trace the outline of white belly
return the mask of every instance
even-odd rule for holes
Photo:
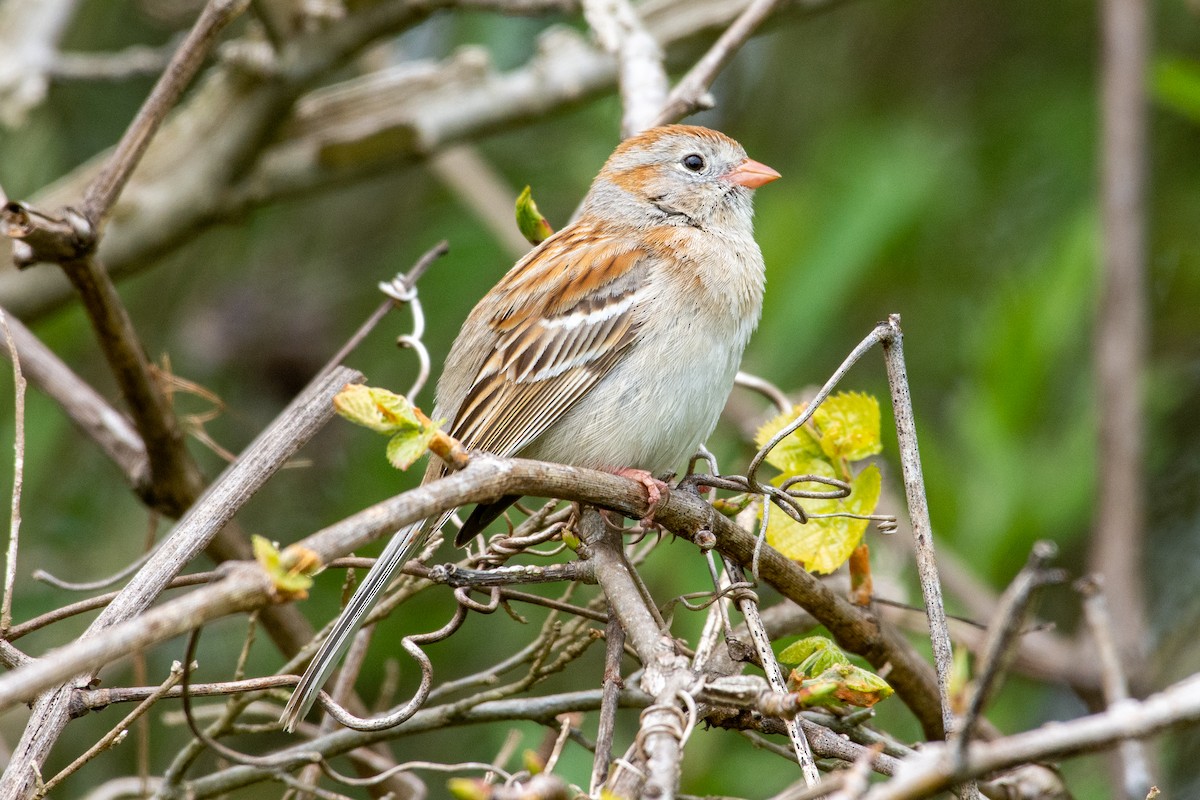
[[[656,474],[680,470],[712,432],[732,388],[751,325],[736,326],[732,320],[702,320],[692,317],[681,323],[685,328],[682,335],[662,337],[661,324],[649,323],[625,359],[595,387],[572,410],[520,454],[525,457],[592,468],[632,467]],[[662,341],[675,341],[674,347],[662,347]]]

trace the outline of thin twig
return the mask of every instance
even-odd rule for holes
[[[1146,275],[1147,84],[1147,61],[1151,38],[1149,3],[1144,0],[1104,0],[1099,4],[1101,25],[1101,195],[1103,262],[1101,294],[1093,337],[1098,438],[1095,462],[1098,466],[1094,530],[1090,538],[1089,569],[1105,577],[1107,593],[1126,621],[1114,632],[1129,674],[1139,674],[1145,654],[1146,609],[1142,573],[1145,526],[1145,487],[1143,461],[1146,433],[1143,407],[1148,343],[1148,305]]]
[[[1047,570],[1046,565],[1057,553],[1057,546],[1047,541],[1039,541],[1034,544],[1026,564],[1001,597],[996,610],[977,664],[974,685],[962,719],[956,730],[960,755],[964,752],[984,709],[998,689],[1000,680],[1015,653],[1015,643],[1025,626],[1037,590],[1045,585],[1065,580],[1066,576],[1062,570]]]
[[[735,376],[735,385],[758,393],[769,399],[779,413],[789,413],[794,405],[780,388],[764,378],[744,371],[739,371]]]
[[[950,699],[950,687],[953,658],[933,543],[932,530],[923,478],[910,393],[903,353],[903,339],[899,315],[893,314],[877,328],[881,334],[896,427],[903,479],[916,552],[916,560],[929,624],[941,705],[944,736],[949,736],[954,728],[954,713]]]
[[[10,641],[15,641],[31,632],[76,615],[104,607],[119,595],[119,591],[114,591],[105,594],[75,602],[58,608],[12,627],[6,638]],[[220,577],[221,573],[217,571],[210,571],[175,577],[165,588],[169,589],[199,585],[212,582]]]
[[[776,658],[758,610],[757,596],[748,589],[739,587],[733,595],[734,601],[744,618],[757,654],[772,691],[785,696],[788,690],[782,671]],[[799,721],[793,717],[784,721],[796,760],[808,787],[820,784],[820,776],[812,753]],[[746,585],[746,579],[741,566],[731,559],[725,558],[725,568],[733,585]]]
[[[134,560],[114,573],[94,580],[77,582],[65,580],[44,569],[38,569],[33,572],[32,576],[34,580],[47,584],[55,588],[70,592],[87,592],[99,590],[123,581],[138,570],[152,556],[153,550],[148,548]]]
[[[600,714],[596,738],[596,745],[588,795],[594,797],[607,778],[609,766],[612,756],[613,735],[615,730],[617,703],[620,691],[623,687],[620,664],[625,644],[624,630],[616,615],[611,615],[606,626],[605,636],[606,642],[605,663],[603,677],[603,691]]]
[[[128,483],[141,494],[148,488],[149,470],[145,446],[133,425],[88,383],[81,378],[14,316],[3,311],[14,347],[9,345],[6,337],[3,350],[7,357],[21,360],[23,372],[35,387],[56,402],[71,421],[119,467]]]
[[[1129,699],[1130,694],[1115,634],[1116,627],[1110,615],[1102,577],[1093,574],[1078,581],[1076,587],[1083,597],[1083,605],[1086,621],[1096,648],[1101,670],[1106,705],[1110,708]],[[1141,741],[1131,738],[1119,743],[1121,783],[1124,796],[1130,800],[1145,798],[1154,782],[1145,746]]]
[[[44,783],[43,794],[48,794],[53,787],[74,773],[94,757],[115,744],[123,737],[129,726],[149,710],[156,702],[167,694],[183,677],[183,668],[179,662],[174,662],[167,678],[163,683],[153,689],[148,696],[95,744],[53,777]]]
[[[188,693],[194,697],[212,697],[237,695],[289,687],[296,681],[290,674],[262,677],[220,682],[189,684]],[[111,687],[113,688],[80,689],[75,692],[74,707],[79,713],[101,709],[113,704],[142,701],[156,692],[159,687]],[[159,699],[175,699],[182,696],[182,687],[174,687],[161,695]]]
[[[83,212],[95,228],[108,213],[165,117],[198,71],[221,30],[248,6],[249,0],[210,0],[126,131],[104,167],[88,187],[83,197]]]
[[[8,350],[12,355],[14,387],[14,466],[9,537],[6,555],[3,598],[0,604],[0,638],[8,638],[12,621],[12,605],[18,555],[21,518],[21,499],[23,482],[25,447],[25,403],[26,381],[22,372],[20,358],[9,327],[7,315],[0,309],[0,320]]]
[[[1034,544],[1027,563],[1002,596],[992,623],[989,628],[978,667],[978,674],[966,705],[966,711],[952,733],[955,758],[965,759],[966,749],[985,707],[998,689],[999,684],[1015,653],[1017,639],[1030,613],[1036,590],[1049,583],[1065,581],[1065,572],[1046,570],[1046,565],[1057,553],[1057,547],[1051,542],[1041,541]],[[959,793],[962,800],[977,800],[981,797],[978,786],[973,780],[960,786]]]
[[[713,102],[708,90],[718,74],[765,19],[775,10],[782,0],[754,0],[722,34],[706,53],[676,85],[668,97],[653,124],[661,125],[673,122],[695,111],[713,107]]]
[[[336,353],[328,361],[317,374],[323,375],[342,363],[390,311],[399,307],[402,303],[390,294]],[[449,246],[447,240],[442,240],[424,253],[407,273],[397,276],[393,281],[393,285],[402,283],[406,287],[412,288],[434,262],[448,252]]]
[[[186,449],[184,435],[161,383],[155,379],[154,372],[128,313],[104,267],[93,254],[61,262],[64,273],[76,288],[105,358],[129,407],[148,454],[151,480],[148,503],[171,516],[179,516],[199,494],[202,480]]]

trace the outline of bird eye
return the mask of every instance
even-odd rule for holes
[[[695,153],[685,155],[681,162],[685,168],[693,172],[699,172],[705,168],[705,161],[703,157]]]

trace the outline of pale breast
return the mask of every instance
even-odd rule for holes
[[[648,297],[639,311],[644,317],[637,343],[611,372],[556,423],[520,454],[527,457],[596,468],[633,467],[657,473],[679,470],[713,430],[729,394],[746,345],[760,315],[764,280],[761,255],[752,238],[732,243],[710,241],[705,260],[661,265],[652,284],[661,289]],[[684,236],[705,235],[696,231],[680,233]]]

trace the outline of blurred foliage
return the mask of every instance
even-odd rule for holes
[[[1017,571],[1034,539],[1055,539],[1072,569],[1084,569],[1095,487],[1095,416],[1089,341],[1097,291],[1097,23],[1093,2],[870,2],[857,0],[808,18],[781,18],[739,55],[714,87],[718,106],[693,120],[725,130],[785,177],[757,194],[757,228],[769,271],[765,313],[745,366],[792,391],[819,384],[877,320],[901,312],[926,477],[939,547],[959,553],[978,574],[1000,587]],[[206,430],[235,453],[283,406],[380,301],[375,287],[444,237],[452,250],[422,281],[430,350],[437,363],[472,305],[513,261],[462,204],[419,166],[255,212],[229,226],[205,232],[121,288],[150,353],[169,353],[174,371],[219,393],[227,408]],[[1194,2],[1162,0],[1156,4],[1149,218],[1152,363],[1146,386],[1152,439],[1147,443],[1151,514],[1147,572],[1162,681],[1200,667],[1194,629],[1200,618],[1200,424],[1200,15]],[[22,620],[63,603],[61,594],[27,578],[38,567],[83,581],[117,570],[144,547],[148,522],[113,468],[65,422],[53,404],[30,392],[23,539],[15,618]],[[239,516],[245,529],[285,544],[416,481],[383,465],[376,440],[335,421],[303,452],[310,464],[275,477]],[[22,198],[117,140],[151,82],[56,85],[24,129],[0,132],[0,186]],[[531,182],[549,220],[566,221],[616,139],[620,108],[607,97],[521,130],[498,133],[479,144],[516,194]],[[400,40],[405,55],[440,56],[461,42],[483,42],[502,66],[520,64],[545,21],[442,14]],[[166,42],[189,18],[147,2],[89,0],[68,37],[70,47],[93,50]],[[777,761],[732,736],[695,736],[684,765],[688,792],[738,794],[747,773],[776,790],[791,780]],[[86,378],[111,394],[112,386],[80,312],[71,308],[36,322],[35,330]],[[992,717],[1005,731],[1083,712],[1072,694],[1012,680]],[[393,316],[350,359],[376,386],[406,387],[416,362],[389,342],[409,322]],[[659,597],[704,589],[707,578],[700,558],[652,559],[648,570]],[[228,619],[206,634],[197,681],[229,673],[245,623]],[[1188,733],[1163,750],[1174,796],[1198,796],[1199,735]],[[753,418],[721,426],[712,446],[727,471],[744,466],[752,447],[739,433],[769,416],[764,403]],[[1109,798],[1104,761],[1081,758],[1064,767],[1077,798]],[[107,728],[112,713],[74,722],[48,767],[55,771]],[[134,763],[132,746],[91,764],[63,788],[67,797]],[[523,641],[528,629],[500,614],[467,626],[498,650]],[[381,640],[444,620],[446,604],[425,596],[416,604],[427,617],[388,620]],[[319,577],[303,609],[316,621],[336,611],[340,579]],[[438,674],[450,677],[469,670],[471,635],[438,647]],[[847,386],[887,397],[881,360],[871,356],[851,373]],[[75,619],[21,642],[37,653],[82,629]],[[407,741],[406,757],[433,757],[461,735],[451,730],[426,742]],[[1075,603],[1067,597],[1046,612],[1068,632],[1075,626]],[[156,739],[152,770],[161,770],[184,733]],[[181,646],[150,656],[149,682],[160,680]],[[559,768],[586,774],[588,760],[569,746]],[[274,670],[276,655],[260,643],[249,670]],[[897,498],[896,465],[884,458],[884,494]],[[224,462],[197,444],[196,451],[211,476]],[[208,409],[204,399],[178,395],[184,414]],[[22,722],[10,715],[0,733],[12,743]],[[12,441],[11,414],[0,414],[1,440]],[[124,667],[106,672],[106,683],[132,680]],[[884,408],[885,454],[897,452]],[[675,622],[682,636],[700,623],[686,614]],[[520,725],[528,747],[544,732]],[[721,767],[737,747],[738,771]]]

